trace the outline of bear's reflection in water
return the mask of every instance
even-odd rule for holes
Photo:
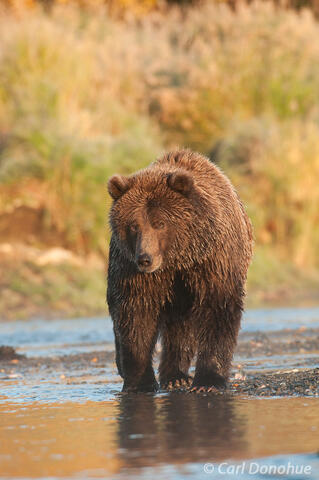
[[[129,467],[149,466],[154,464],[183,463],[206,461],[216,462],[226,458],[241,458],[247,447],[244,437],[245,427],[244,419],[236,414],[234,400],[224,396],[202,395],[182,393],[173,393],[163,396],[155,396],[151,394],[123,394],[119,400],[118,431],[118,446],[121,453],[123,464]]]

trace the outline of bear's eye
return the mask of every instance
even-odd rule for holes
[[[130,227],[129,226],[131,232],[134,233],[138,232],[138,225],[136,224],[131,224]]]
[[[154,228],[157,229],[164,229],[165,225],[166,224],[162,221],[158,221],[160,222],[156,222],[154,225]]]

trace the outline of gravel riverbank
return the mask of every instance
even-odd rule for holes
[[[264,333],[255,332],[253,333],[245,332],[240,335],[233,366],[233,372],[229,386],[228,393],[232,395],[241,395],[261,397],[288,396],[319,396],[319,328],[303,328],[297,329],[288,329]],[[29,357],[21,354],[10,347],[0,347],[0,382],[26,382],[30,381],[75,384],[95,383],[109,385],[116,391],[121,389],[121,379],[116,373],[116,367],[114,361],[114,351],[100,350],[95,350],[92,344],[92,351],[66,355]],[[158,359],[157,354],[154,361],[156,366]]]

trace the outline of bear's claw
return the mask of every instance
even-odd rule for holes
[[[186,376],[181,378],[177,378],[161,384],[162,389],[171,391],[177,389],[185,389],[191,386],[193,379],[193,378],[189,376]]]
[[[196,387],[192,387],[189,391],[189,393],[221,393],[221,390],[217,388],[214,386],[194,386]]]

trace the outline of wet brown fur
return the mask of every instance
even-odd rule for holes
[[[114,200],[110,215],[112,234],[110,248],[107,297],[110,311],[114,324],[117,366],[124,381],[123,391],[153,391],[158,388],[152,365],[152,354],[159,334],[162,341],[162,354],[159,369],[159,379],[162,387],[189,380],[188,371],[192,359],[197,354],[195,375],[192,384],[194,388],[224,387],[228,378],[242,314],[246,276],[252,253],[252,232],[251,225],[236,192],[227,178],[214,164],[200,154],[185,150],[168,153],[145,169],[127,177],[116,175],[109,180],[109,191]],[[146,266],[137,264],[144,254],[152,263]]]

